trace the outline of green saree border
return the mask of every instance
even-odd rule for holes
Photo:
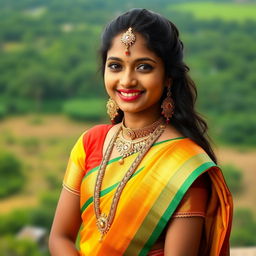
[[[118,182],[105,189],[100,192],[100,198],[104,196],[109,193],[117,187],[121,181],[118,181]],[[81,208],[81,213],[83,213],[86,209],[93,201],[93,196],[91,197],[85,202]],[[142,167],[134,173],[130,178],[131,179],[141,172],[144,168],[145,167]]]
[[[215,166],[217,165],[213,162],[208,162],[204,163],[193,171],[190,175],[184,182],[176,194],[158,223],[150,237],[142,249],[139,254],[139,256],[146,256],[147,254],[150,250],[154,243],[160,235],[167,223],[170,218],[180,202],[182,198],[188,189],[200,174],[204,173],[203,172],[211,167]]]
[[[101,191],[100,196],[101,197],[107,194],[117,187],[119,185],[120,181]],[[81,208],[81,212],[83,213],[86,208],[93,202],[93,197],[90,197],[83,205]],[[154,143],[153,146],[154,146],[171,141],[176,140],[178,140],[186,138],[187,137],[177,137],[175,138],[174,138],[158,142]],[[83,180],[87,177],[94,172],[98,171],[99,167],[100,166],[97,166],[93,168],[84,176]],[[119,157],[114,158],[109,161],[108,161],[107,165],[108,165],[117,161],[122,158],[121,156]],[[142,167],[131,176],[131,178],[132,178],[140,172],[145,167]]]
[[[142,249],[139,254],[139,256],[147,255],[148,251],[150,250],[154,243],[160,235],[167,223],[166,220],[169,220],[180,202],[185,193],[183,193],[184,190],[186,192],[199,175],[203,173],[203,172],[211,167],[216,166],[215,163],[211,162],[207,162],[198,167],[195,171],[191,173],[191,174],[185,181],[182,185],[181,187],[174,197],[172,201],[166,210],[164,214],[160,220],[159,221],[155,229],[148,240],[145,245]]]
[[[152,145],[152,147],[160,144],[175,140],[178,140],[183,139],[188,137],[177,137],[175,138],[169,139],[162,141],[157,142]],[[90,175],[92,173],[98,170],[99,169],[99,165],[95,167],[88,171],[84,177],[82,178],[84,179]],[[108,165],[117,161],[121,159],[122,157],[120,156],[115,158],[114,158],[108,161],[107,165]]]
[[[201,153],[196,155],[189,159],[185,162],[177,169],[175,173],[170,179],[155,202],[148,214],[134,236],[132,241],[131,241],[124,254],[125,255],[129,255],[133,254],[140,255],[146,255],[154,243],[161,233],[165,226],[168,221],[183,197],[187,190],[196,178],[207,169],[215,165],[206,153]],[[172,198],[169,199],[172,201],[166,203],[166,197],[168,198],[170,194],[170,190],[171,184],[177,182],[174,180],[178,180],[182,172],[182,169],[188,170],[188,172],[186,176],[182,182],[179,189],[175,193]],[[160,216],[155,216],[154,212],[156,208],[162,209],[162,212],[160,209]],[[192,171],[189,171],[189,166]],[[153,227],[150,229],[149,227]]]

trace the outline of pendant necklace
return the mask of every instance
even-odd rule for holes
[[[98,229],[100,233],[100,242],[109,230],[114,219],[118,203],[122,192],[125,186],[133,174],[143,158],[149,150],[153,144],[160,136],[164,131],[165,127],[162,123],[158,125],[145,141],[144,147],[142,147],[138,155],[133,162],[125,174],[118,186],[114,194],[110,208],[109,213],[107,214],[102,212],[100,208],[100,193],[104,176],[105,174],[107,164],[110,158],[110,156],[116,141],[119,134],[122,129],[121,125],[112,138],[107,148],[100,165],[96,180],[93,199],[95,216],[96,216],[96,224]]]

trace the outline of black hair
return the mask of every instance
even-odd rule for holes
[[[126,31],[130,27],[132,27],[134,33],[138,33],[142,35],[146,41],[147,47],[163,60],[166,77],[172,80],[171,92],[175,107],[174,113],[171,119],[171,124],[185,136],[191,139],[204,149],[213,161],[217,163],[216,157],[211,147],[207,133],[208,125],[199,114],[195,111],[195,104],[197,96],[197,90],[195,84],[188,74],[189,68],[183,61],[183,44],[179,37],[179,32],[176,26],[170,21],[159,14],[153,12],[145,9],[133,9],[121,15],[109,23],[102,34],[102,42],[100,51],[102,62],[102,73],[104,74],[106,60],[108,51],[111,47],[112,41],[115,36]],[[122,110],[119,110],[119,114],[114,121],[120,122],[123,116]],[[163,99],[167,93],[165,88],[162,98]]]

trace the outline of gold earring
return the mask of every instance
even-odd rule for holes
[[[173,100],[171,96],[171,88],[169,85],[167,88],[167,96],[163,101],[161,106],[162,110],[162,114],[166,119],[166,123],[169,124],[170,120],[170,119],[172,116],[174,112],[174,104]]]
[[[106,105],[107,109],[107,112],[110,118],[112,123],[114,124],[114,120],[115,118],[118,114],[119,107],[115,101],[113,99],[109,98],[109,100],[108,100]]]

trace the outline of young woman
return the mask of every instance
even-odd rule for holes
[[[133,255],[150,255],[193,256],[197,255],[222,256],[229,255],[229,240],[232,216],[232,199],[220,169],[216,166],[216,158],[206,137],[207,124],[195,112],[196,87],[188,75],[188,68],[183,61],[183,46],[177,29],[174,24],[160,15],[144,9],[133,9],[112,21],[106,28],[102,37],[102,68],[106,90],[110,98],[107,105],[108,111],[113,124],[96,126],[83,133],[72,150],[50,236],[49,246],[52,256],[95,255],[104,256]],[[80,228],[79,249],[74,245]]]

